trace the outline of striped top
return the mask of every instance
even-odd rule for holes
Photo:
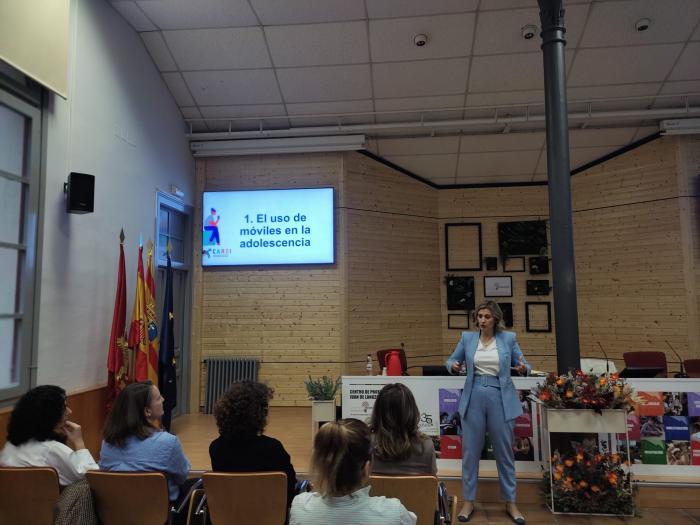
[[[349,495],[340,497],[323,497],[317,492],[300,494],[295,497],[292,504],[289,525],[326,525],[330,523],[336,523],[346,525],[415,525],[417,519],[415,514],[407,510],[398,499],[381,496],[369,497],[370,485]]]

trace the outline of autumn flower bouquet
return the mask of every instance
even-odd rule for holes
[[[575,455],[564,457],[555,452],[551,460],[551,471],[546,471],[543,478],[543,490],[548,502],[552,502],[552,511],[570,513],[634,515],[634,491],[626,461],[618,454],[608,454],[596,453],[590,450],[579,449]]]
[[[549,408],[572,409],[592,409],[598,412],[605,409],[620,409],[631,410],[636,401],[633,389],[617,373],[601,374],[586,373],[578,370],[563,375],[549,374],[544,381],[532,389],[533,395],[544,405]]]

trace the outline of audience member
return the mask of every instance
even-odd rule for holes
[[[177,437],[160,429],[160,419],[163,414],[163,399],[157,387],[149,381],[131,383],[120,392],[106,420],[100,457],[100,466],[103,470],[114,471],[154,471],[163,473],[167,476],[170,502],[179,503],[179,498],[186,495],[188,486],[186,482],[190,467],[190,463],[184,453]]]
[[[310,467],[315,475],[315,485],[317,492],[302,493],[293,500],[290,516],[290,525],[318,525],[332,523],[341,523],[345,525],[416,525],[416,516],[405,508],[398,499],[379,497],[369,497],[369,478],[371,467],[371,440],[369,427],[357,419],[345,419],[337,422],[326,423],[316,434]]]
[[[436,455],[432,439],[418,430],[420,414],[412,392],[402,383],[386,384],[379,393],[374,405],[370,425],[373,446],[372,463],[372,473],[394,475],[411,475],[424,474],[437,475]]]
[[[11,467],[52,467],[57,471],[60,486],[66,486],[84,479],[86,471],[99,469],[92,456],[85,446],[80,425],[68,420],[72,410],[66,405],[66,394],[62,388],[52,385],[44,385],[33,388],[23,395],[16,404],[10,416],[6,444],[0,455],[0,465]]]
[[[289,456],[280,441],[262,434],[267,424],[268,404],[273,395],[273,390],[260,383],[243,381],[234,384],[219,400],[215,408],[214,412],[220,436],[210,444],[209,451],[213,471],[239,472],[281,471],[287,474],[287,498],[289,507],[295,493],[296,475]]]

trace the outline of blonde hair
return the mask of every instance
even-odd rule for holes
[[[361,484],[363,475],[362,471],[366,462],[370,460],[371,453],[370,434],[369,429],[366,424],[356,419],[343,419],[336,422],[330,422],[323,425],[316,435],[314,441],[314,447],[311,459],[311,469],[315,476],[314,484],[318,492],[323,496],[343,496],[349,494]]]
[[[402,383],[386,384],[379,393],[374,405],[370,425],[374,440],[374,455],[378,458],[390,461],[399,461],[407,459],[410,455],[415,445],[422,444],[422,435],[418,429],[420,414],[412,392]]]
[[[499,330],[505,330],[505,325],[503,321],[504,315],[501,309],[497,303],[493,301],[487,300],[479,304],[474,311],[474,320],[476,323],[476,318],[479,311],[484,309],[489,310],[492,316],[495,320],[494,325],[494,334]]]

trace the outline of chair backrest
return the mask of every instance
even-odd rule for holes
[[[387,366],[386,362],[386,358],[389,353],[395,351],[399,353],[399,357],[401,365],[401,371],[403,375],[407,370],[407,361],[404,349],[402,348],[391,348],[377,351],[377,358],[380,369],[379,372],[385,367]]]
[[[86,477],[94,496],[97,513],[102,525],[162,525],[168,521],[170,503],[167,482],[165,475],[159,472],[122,472],[88,471]]]
[[[685,372],[689,377],[700,378],[700,359],[688,359],[683,361]]]
[[[435,521],[435,514],[438,507],[438,479],[434,476],[387,476],[371,475],[370,480],[371,489],[369,495],[398,498],[408,510],[415,513],[417,517],[417,525],[433,525]]]
[[[53,523],[54,513],[54,508],[59,496],[59,482],[57,472],[51,467],[1,467],[0,472],[0,522],[4,525],[49,525]]]
[[[661,368],[662,372],[656,377],[667,377],[668,371],[666,357],[664,352],[648,351],[637,351],[633,352],[627,352],[623,353],[623,357],[626,367],[632,368],[639,367],[654,367]]]
[[[259,525],[280,525],[285,522],[287,510],[287,481],[286,474],[282,472],[225,473],[217,472],[209,472],[202,475],[207,502],[208,512],[212,522],[217,525],[252,523]]]
[[[613,373],[617,371],[614,361],[601,358],[580,358],[580,365],[582,372],[592,372],[595,374],[600,374],[608,372]]]

